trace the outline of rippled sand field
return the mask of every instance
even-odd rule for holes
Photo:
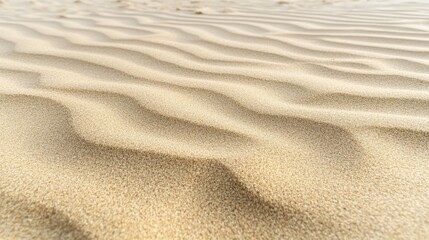
[[[38,0],[0,0],[0,239],[365,239],[429,239],[429,2],[400,0],[247,0],[93,0],[58,1]]]

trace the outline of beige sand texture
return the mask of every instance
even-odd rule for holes
[[[2,0],[0,6],[0,239],[429,239],[429,1],[412,0],[303,0],[299,1],[243,0],[102,0]]]

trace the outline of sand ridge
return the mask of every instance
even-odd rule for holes
[[[331,0],[274,1],[198,0],[164,1],[149,0],[87,1],[2,0],[0,7],[0,238],[122,239],[186,238],[197,239],[228,238],[285,239],[425,239],[429,237],[429,44],[428,5],[425,1]]]

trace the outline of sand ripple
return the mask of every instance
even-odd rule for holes
[[[429,237],[429,33],[428,4],[423,1],[306,1],[130,1],[5,1],[0,2],[0,198],[0,238],[123,239],[153,238],[364,239],[425,239]]]

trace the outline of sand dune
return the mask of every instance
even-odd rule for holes
[[[227,0],[144,0],[92,1],[2,0],[0,7],[0,239],[152,239],[156,238],[223,239],[429,239],[429,57],[429,4],[424,1],[331,0],[249,1]]]

